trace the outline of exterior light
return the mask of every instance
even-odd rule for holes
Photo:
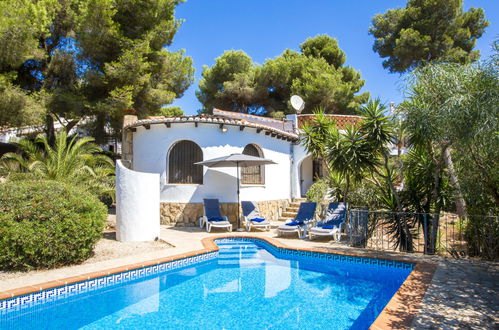
[[[228,130],[228,128],[223,125],[225,124],[220,124],[220,129],[222,133],[226,133]]]

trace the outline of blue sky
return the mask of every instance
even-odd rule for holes
[[[188,114],[194,114],[202,107],[195,95],[203,65],[213,66],[215,58],[220,56],[225,50],[242,49],[257,63],[262,63],[267,59],[276,57],[286,48],[299,50],[299,44],[309,37],[319,34],[327,34],[337,39],[347,58],[346,64],[360,71],[365,82],[363,91],[369,91],[372,97],[379,97],[385,102],[400,102],[403,98],[402,85],[404,76],[389,73],[382,66],[382,59],[372,51],[373,37],[368,34],[371,18],[378,13],[384,13],[388,8],[405,7],[405,0],[207,0],[188,0],[177,7],[176,17],[185,20],[177,33],[170,50],[185,49],[187,55],[193,58],[195,69],[195,81],[183,97],[175,101],[173,105],[179,106]],[[486,58],[490,53],[490,46],[493,40],[499,37],[499,0],[464,0],[465,9],[472,7],[484,8],[486,17],[491,23],[486,32],[478,41],[476,46]]]

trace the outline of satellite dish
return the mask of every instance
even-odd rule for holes
[[[297,95],[292,95],[290,101],[292,106],[296,111],[299,114],[303,111],[305,104],[304,100],[299,96]]]

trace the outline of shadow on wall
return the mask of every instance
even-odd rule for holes
[[[203,214],[203,205],[202,200],[205,198],[217,198],[220,202],[222,215],[226,215],[231,223],[236,224],[238,211],[236,177],[216,169],[208,169],[204,177],[204,182],[211,183],[196,186],[190,196],[186,196],[186,200],[179,202],[160,202],[160,217],[162,225],[169,225],[181,227],[193,227],[199,225],[199,219]],[[258,202],[259,209],[263,216],[271,220],[277,220],[283,210],[287,207],[289,200],[274,200]],[[174,194],[178,192],[175,185],[165,185],[161,194],[164,199],[168,199],[168,193]],[[244,188],[241,191],[241,200],[245,199],[244,192]],[[179,196],[174,196],[177,201]]]
[[[306,196],[306,193],[310,187],[313,183],[313,160],[312,156],[307,156],[300,160],[298,169],[299,169],[299,180],[300,186],[299,185],[301,197],[302,196]]]
[[[160,210],[161,224],[164,225],[185,226],[189,227],[194,226],[198,226],[198,220],[203,214],[203,205],[202,200],[205,198],[215,198],[220,201],[222,214],[228,216],[230,222],[235,224],[237,220],[237,189],[235,176],[229,174],[217,169],[208,169],[204,175],[203,180],[203,185],[191,185],[196,188],[190,194],[185,196],[185,201],[178,197],[179,192],[176,185],[166,185],[162,187],[161,197],[164,199],[182,200],[177,202],[161,202]],[[186,185],[178,185],[181,187]],[[176,196],[169,196],[174,194]]]

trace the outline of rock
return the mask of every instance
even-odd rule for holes
[[[163,225],[170,225],[182,227],[193,227],[198,226],[198,220],[203,214],[203,203],[186,203],[160,202],[160,223]],[[272,200],[270,201],[263,201],[257,202],[261,215],[270,220],[277,220],[290,202],[290,200]],[[228,217],[231,223],[236,224],[237,222],[238,207],[237,203],[225,203],[221,202],[221,210],[222,214]]]

